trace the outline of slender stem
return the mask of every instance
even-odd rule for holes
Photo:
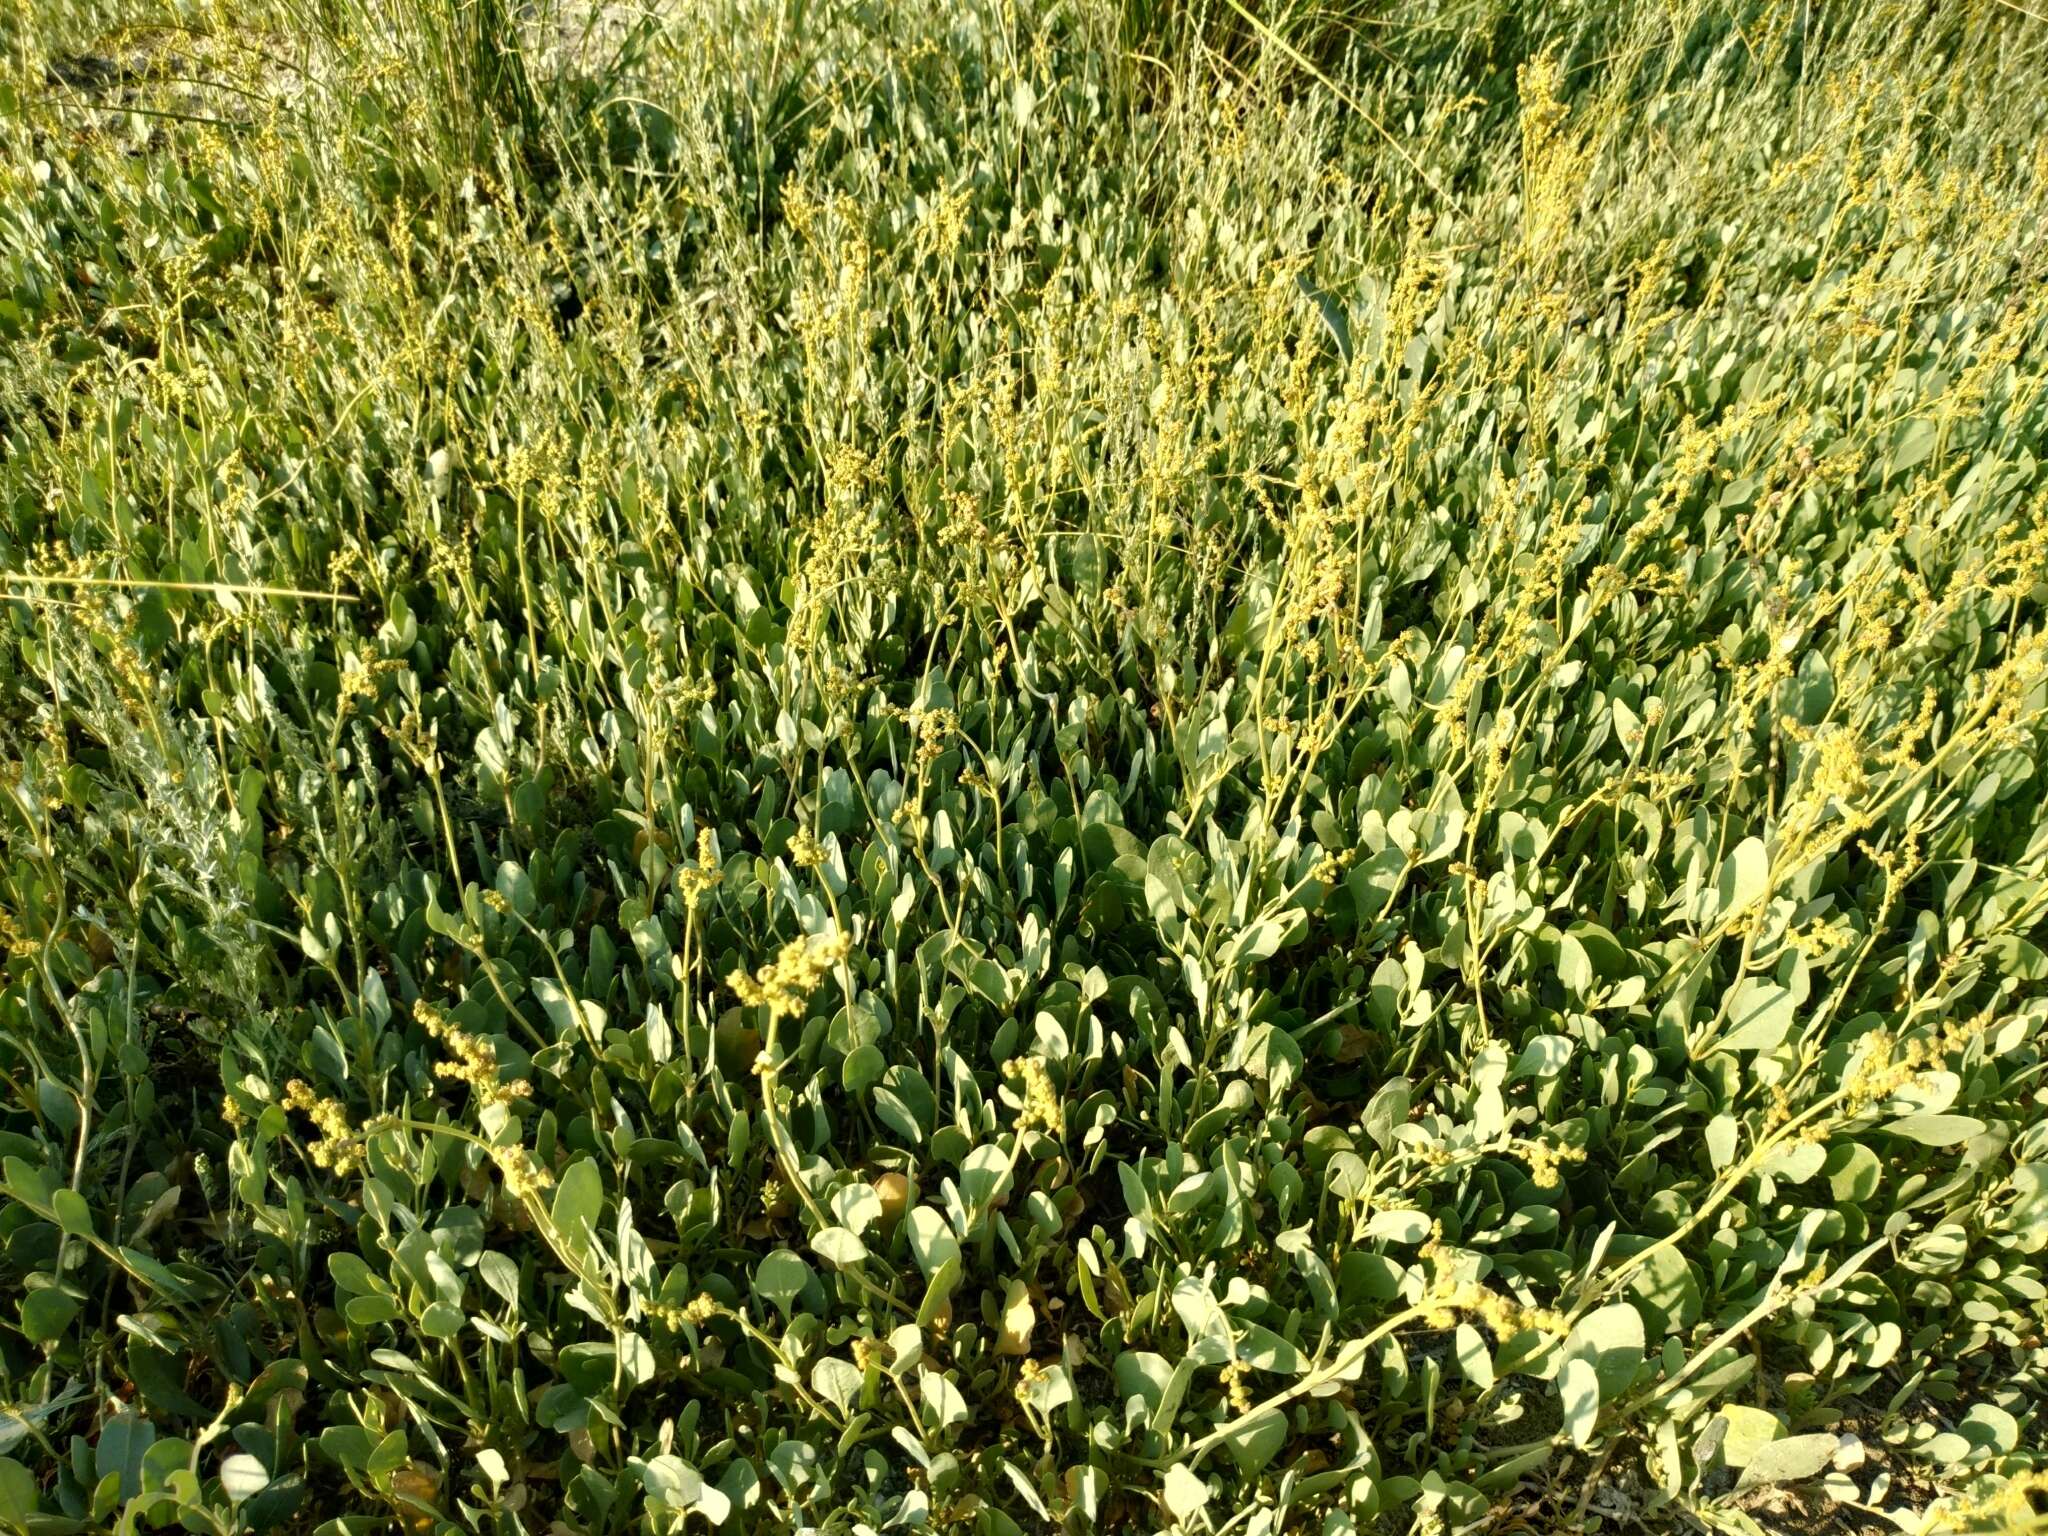
[[[1297,1379],[1294,1383],[1191,1442],[1177,1455],[1145,1464],[1161,1466],[1178,1462],[1192,1467],[1200,1457],[1264,1415],[1283,1409],[1288,1403],[1350,1374],[1361,1366],[1369,1350],[1399,1328],[1433,1310],[1428,1304],[1418,1304],[1397,1312],[1368,1333],[1340,1347],[1330,1361]]]
[[[0,574],[0,582],[35,587],[76,587],[175,591],[242,596],[302,599],[352,604],[361,601],[356,595],[321,590],[219,582],[203,582],[102,577],[45,575],[7,572]]]

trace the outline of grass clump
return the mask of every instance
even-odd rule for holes
[[[2048,340],[2042,25],[2011,5],[1156,6],[747,0],[587,14],[436,0],[230,7],[67,0],[0,24],[0,731],[0,1528],[55,1531],[1189,1530],[1991,1528],[2027,1521],[2042,1478],[2048,1116],[2043,1109]]]

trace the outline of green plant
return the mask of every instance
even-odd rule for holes
[[[0,1527],[188,1530],[1169,1529],[1783,1528],[1837,1510],[1918,1531],[2024,1521],[2040,1479],[2048,1134],[2041,1096],[2048,832],[2038,799],[2047,669],[2040,24],[2009,7],[1607,6],[1158,11],[1116,3],[947,7],[742,1],[586,19],[453,5],[227,8],[74,4],[9,20],[0,166],[0,720],[8,745],[0,835]]]

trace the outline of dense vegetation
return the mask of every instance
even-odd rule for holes
[[[1159,0],[753,0],[535,15],[488,0],[6,0],[0,45],[0,1529],[543,1531],[1375,1532],[2018,1527],[2048,1479],[2048,988],[2048,611],[2048,26],[2015,3],[1428,0],[1186,6]]]

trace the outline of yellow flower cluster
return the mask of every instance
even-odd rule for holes
[[[530,1083],[522,1079],[501,1084],[495,1048],[489,1041],[458,1028],[438,1006],[423,999],[414,1005],[414,1013],[429,1034],[448,1049],[455,1059],[435,1063],[434,1073],[440,1077],[468,1084],[477,1091],[480,1104],[495,1105],[531,1095]]]
[[[700,1293],[686,1304],[679,1306],[658,1302],[648,1303],[648,1312],[659,1321],[673,1329],[679,1329],[685,1325],[701,1327],[723,1310],[718,1302],[708,1293]]]
[[[1930,1066],[1935,1058],[1931,1042],[1923,1038],[1908,1042],[1902,1051],[1889,1030],[1877,1030],[1870,1036],[1870,1044],[1843,1085],[1842,1093],[1845,1112],[1852,1116],[1889,1098]]]
[[[283,1101],[285,1108],[305,1114],[321,1133],[321,1139],[312,1142],[307,1150],[314,1164],[337,1174],[349,1174],[361,1165],[364,1153],[362,1142],[352,1133],[345,1108],[337,1099],[317,1096],[303,1080],[294,1078],[287,1083]]]
[[[1503,1340],[1527,1330],[1533,1330],[1559,1338],[1571,1331],[1568,1317],[1555,1309],[1527,1305],[1475,1282],[1445,1282],[1440,1283],[1429,1297],[1435,1308],[1424,1319],[1433,1327],[1452,1327],[1458,1314],[1464,1314]]]
[[[1997,708],[1986,728],[1991,739],[2006,747],[2019,748],[2027,744],[2026,724],[2032,715],[2031,699],[2035,686],[2048,671],[2048,642],[2037,634],[2015,641],[2008,656],[1992,674],[1988,691]]]
[[[810,653],[837,607],[835,596],[856,581],[885,580],[891,565],[887,523],[876,515],[870,491],[880,477],[876,461],[852,443],[841,443],[828,450],[823,466],[824,506],[805,526],[800,540],[804,552],[797,578],[798,598],[793,611],[787,643],[795,650]],[[807,330],[807,351],[829,331],[828,306],[816,307],[798,316],[800,332]],[[837,311],[846,318],[857,314],[858,279],[850,290],[843,289]]]
[[[864,1373],[885,1366],[892,1350],[886,1341],[870,1337],[858,1337],[851,1341],[851,1349],[854,1365]]]
[[[1568,110],[1563,99],[1564,72],[1558,55],[1548,53],[1519,67],[1517,81],[1521,110],[1524,242],[1525,252],[1541,267],[1546,266],[1557,248],[1577,200],[1588,156],[1562,133]]]
[[[1335,853],[1327,853],[1318,860],[1312,871],[1312,878],[1321,884],[1334,886],[1344,878],[1345,872],[1355,859],[1356,850],[1346,849]]]
[[[346,660],[341,678],[340,703],[344,709],[354,700],[376,697],[379,679],[389,674],[406,670],[409,664],[401,659],[384,658],[366,662],[358,655],[351,654]]]
[[[1023,1086],[1024,1106],[1015,1124],[1020,1133],[1039,1128],[1056,1137],[1061,1134],[1063,1123],[1062,1108],[1048,1070],[1043,1061],[1035,1057],[1017,1057],[1005,1063],[1003,1070],[1005,1077],[1020,1078]]]
[[[734,970],[727,978],[727,985],[744,1005],[767,1007],[771,1021],[798,1015],[818,982],[849,953],[849,940],[843,935],[836,935],[814,943],[801,937],[784,945],[773,962],[756,970],[752,977],[742,970]]]
[[[826,490],[829,501],[845,501],[859,498],[875,477],[875,467],[869,457],[855,445],[841,442],[828,451],[824,468]]]
[[[517,1199],[536,1198],[554,1183],[550,1172],[535,1162],[524,1146],[516,1144],[492,1148],[492,1155],[503,1177],[507,1193]]]
[[[1930,685],[1923,689],[1920,707],[1914,719],[1901,725],[1894,733],[1891,744],[1882,755],[1884,760],[1893,765],[1903,765],[1913,761],[1921,746],[1932,734],[1936,719],[1939,701],[1935,689]]]
[[[1561,1180],[1560,1169],[1562,1164],[1581,1162],[1585,1159],[1584,1150],[1575,1147],[1532,1139],[1518,1142],[1515,1148],[1529,1166],[1532,1181],[1540,1188],[1556,1188]]]
[[[970,200],[966,191],[940,190],[933,197],[920,218],[916,232],[917,247],[922,253],[943,258],[952,254],[966,233]]]
[[[1785,940],[1789,945],[1810,960],[1843,949],[1857,941],[1858,933],[1846,920],[1822,918],[1786,933]]]
[[[1766,1134],[1772,1133],[1792,1119],[1794,1111],[1791,1095],[1783,1084],[1772,1084],[1768,1090],[1768,1105],[1764,1122]]]
[[[1535,550],[1511,560],[1512,599],[1488,612],[1465,661],[1437,709],[1454,748],[1462,753],[1469,744],[1471,704],[1488,678],[1506,678],[1519,664],[1545,653],[1554,640],[1545,627],[1544,614],[1553,607],[1562,588],[1569,558],[1582,537],[1581,515],[1590,510],[1583,501],[1567,514],[1556,518]],[[1489,795],[1503,768],[1511,737],[1509,712],[1502,710],[1484,744],[1480,783]],[[1411,663],[1420,666],[1429,653],[1425,642],[1421,657]],[[1502,485],[1500,495],[1512,495]]]
[[[1459,1155],[1456,1151],[1439,1143],[1433,1142],[1421,1145],[1412,1145],[1406,1148],[1428,1167],[1437,1168],[1446,1166],[1456,1160]]]
[[[724,874],[718,863],[714,836],[709,828],[699,828],[695,863],[680,870],[677,876],[678,888],[687,908],[694,913],[704,895],[722,883]]]
[[[1884,1101],[1947,1058],[1963,1050],[1991,1026],[1995,1016],[1987,1008],[1967,1018],[1947,1021],[1937,1033],[1919,1035],[1901,1045],[1889,1030],[1876,1030],[1868,1037],[1870,1044],[1842,1086],[1843,1116],[1848,1119]]]
[[[959,730],[958,718],[950,708],[913,712],[910,719],[917,736],[916,761],[921,768],[927,766],[944,752],[946,740]]]
[[[1833,806],[1854,831],[1868,825],[1869,817],[1865,804],[1870,786],[1866,765],[1866,747],[1859,733],[1850,727],[1835,724],[1811,733],[1787,720],[1782,727],[1792,739],[1811,744],[1813,765],[1804,793],[1787,806],[1783,819],[1792,827],[1788,837],[1796,849],[1807,846],[1824,813]]]
[[[798,828],[789,841],[789,850],[792,861],[798,868],[818,868],[826,861],[826,853],[821,843],[805,828]]]
[[[1279,619],[1280,640],[1282,644],[1292,643],[1303,635],[1311,623],[1319,618],[1334,619],[1343,607],[1350,573],[1340,550],[1319,541],[1312,552],[1297,557],[1296,566]]]
[[[1253,1405],[1253,1398],[1248,1384],[1249,1370],[1240,1361],[1233,1359],[1223,1366],[1222,1377],[1233,1412],[1241,1414],[1249,1411]]]

